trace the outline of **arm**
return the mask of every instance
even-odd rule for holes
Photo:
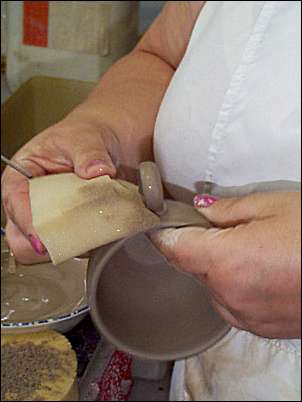
[[[18,151],[14,158],[19,164],[31,171],[34,176],[55,173],[73,171],[81,177],[87,179],[104,174],[116,176],[116,167],[114,162],[118,159],[128,180],[133,179],[132,169],[137,167],[140,161],[152,158],[152,140],[154,124],[161,100],[170,81],[186,49],[195,21],[204,2],[196,2],[168,2],[159,16],[133,51],[110,68],[88,99],[71,113],[62,121],[39,134]],[[46,251],[35,233],[32,223],[27,179],[8,167],[2,177],[2,196],[7,219],[6,233],[9,245],[18,260],[24,263],[30,263],[47,259]],[[40,255],[38,259],[33,252],[31,245]]]
[[[136,167],[140,161],[152,159],[152,141],[154,125],[160,104],[169,83],[185,52],[193,27],[204,2],[170,2],[166,4],[162,12],[132,52],[114,65],[103,77],[98,86],[88,99],[67,118],[88,119],[97,125],[106,126],[112,130],[120,142],[122,154],[121,156],[123,164],[127,166]]]

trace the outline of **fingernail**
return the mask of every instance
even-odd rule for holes
[[[102,174],[106,171],[108,171],[111,167],[111,166],[110,162],[102,160],[93,160],[89,162],[89,163],[86,167],[86,173],[90,175],[98,175]]]
[[[86,172],[90,174],[95,172],[100,173],[102,173],[104,169],[105,162],[101,160],[93,160],[89,162],[89,163],[86,167]]]
[[[40,240],[35,236],[34,235],[30,235],[29,238],[31,244],[33,248],[38,255],[45,255],[47,252],[46,248],[44,246]]]
[[[181,231],[178,230],[173,228],[166,228],[168,229],[163,229],[154,233],[151,234],[151,240],[158,246],[162,245],[162,246],[166,247],[170,247],[172,248],[176,244],[179,239],[180,234],[181,236]]]
[[[195,207],[200,208],[206,208],[210,206],[215,203],[218,199],[217,197],[209,195],[201,195],[199,194],[195,196],[193,200],[194,204]]]

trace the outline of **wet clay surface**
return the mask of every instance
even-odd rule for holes
[[[75,259],[66,262],[57,267],[50,263],[28,266],[24,266],[20,264],[15,264],[13,257],[10,256],[8,248],[3,237],[1,237],[1,322],[5,323],[14,322],[30,322],[68,314],[73,311],[86,304],[86,278],[87,260]]]

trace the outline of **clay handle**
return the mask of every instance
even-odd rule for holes
[[[144,200],[146,207],[155,213],[160,216],[165,213],[166,208],[165,207],[164,196],[162,182],[160,173],[155,163],[151,162],[144,162],[139,165],[139,188]]]

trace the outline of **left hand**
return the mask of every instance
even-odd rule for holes
[[[170,262],[183,271],[195,274],[208,287],[215,309],[232,325],[264,337],[275,338],[297,338],[301,336],[301,194],[292,192],[258,193],[238,198],[219,199],[207,208],[196,208],[216,227],[211,229],[192,227],[164,230],[154,235],[153,240]]]

